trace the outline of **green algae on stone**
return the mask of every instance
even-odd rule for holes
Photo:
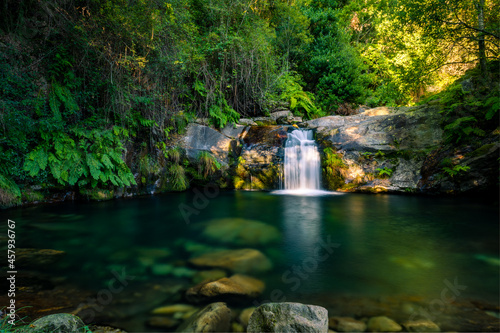
[[[265,245],[279,241],[282,236],[276,227],[258,221],[239,218],[224,218],[222,219],[216,219],[209,221],[203,231],[203,235],[207,238],[211,240],[234,245]]]

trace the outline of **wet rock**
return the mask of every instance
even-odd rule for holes
[[[65,254],[65,252],[51,249],[44,249],[22,248],[16,248],[16,266],[23,267],[47,267],[61,259]]]
[[[198,284],[202,282],[205,282],[214,281],[227,276],[227,275],[226,271],[218,269],[214,269],[216,270],[211,270],[199,271],[196,273],[192,279],[193,283]]]
[[[247,326],[251,316],[255,310],[257,308],[255,307],[250,307],[245,309],[241,312],[241,313],[238,318],[241,323],[246,327]]]
[[[191,259],[188,261],[193,265],[203,267],[210,267],[226,269],[237,273],[264,272],[269,270],[272,268],[272,264],[268,258],[261,252],[255,249],[239,249],[237,250],[225,250],[208,253]]]
[[[74,315],[65,313],[58,314],[54,314],[43,317],[37,320],[30,324],[26,332],[31,333],[75,333],[79,332],[86,333],[85,325],[81,319]]]
[[[403,324],[403,325],[408,332],[439,332],[441,331],[439,326],[433,322],[429,320],[425,319],[421,319],[421,320],[410,321]]]
[[[175,327],[179,325],[179,321],[169,317],[153,316],[155,317],[150,317],[147,322],[148,325],[152,327],[161,328],[171,328]]]
[[[333,329],[334,330],[342,332],[363,332],[365,331],[367,326],[364,322],[353,319],[355,318],[345,317],[332,317],[330,318],[329,319],[329,327]]]
[[[273,189],[279,186],[279,166],[283,158],[283,145],[287,138],[287,127],[283,126],[251,126],[244,138],[239,163],[236,169],[235,186],[238,189]]]
[[[265,288],[264,282],[254,278],[240,274],[236,274],[228,278],[224,278],[211,282],[203,283],[189,289],[186,293],[186,297],[188,301],[196,303],[214,301],[224,301],[234,303],[251,300],[259,296]]]
[[[170,315],[181,312],[189,312],[195,310],[197,310],[197,308],[191,305],[185,304],[173,304],[175,305],[170,305],[164,306],[157,308],[152,311],[152,314],[159,315]]]
[[[260,306],[251,315],[247,329],[247,332],[316,332],[328,332],[328,311],[323,307],[312,305],[306,305],[298,303],[268,303]]]
[[[368,320],[367,327],[368,331],[373,332],[398,332],[402,330],[402,327],[397,323],[393,320],[385,316],[376,316],[378,317],[373,317]]]
[[[234,245],[247,245],[251,246],[258,245],[267,245],[280,240],[281,236],[280,232],[274,226],[257,221],[239,218],[225,218],[223,219],[217,219],[209,221],[203,231],[203,235],[211,240]]]
[[[177,332],[228,332],[230,327],[231,315],[231,310],[222,302],[210,304],[198,312],[194,314],[184,323],[178,328]]]

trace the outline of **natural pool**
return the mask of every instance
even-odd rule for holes
[[[15,219],[17,248],[56,249],[66,253],[59,261],[35,264],[27,260],[24,268],[19,268],[18,305],[33,306],[26,311],[28,315],[39,316],[56,312],[70,312],[103,289],[116,272],[124,270],[135,279],[114,296],[113,301],[94,311],[95,319],[131,331],[159,331],[145,325],[153,308],[167,304],[186,303],[183,295],[186,289],[194,285],[192,276],[202,269],[189,264],[188,259],[218,249],[254,248],[264,253],[274,265],[271,271],[246,273],[266,282],[266,288],[255,304],[264,301],[294,301],[325,306],[331,314],[361,318],[376,315],[387,315],[402,322],[417,313],[434,321],[444,330],[469,331],[498,330],[499,280],[499,209],[497,204],[469,198],[453,198],[385,195],[335,194],[323,196],[291,196],[260,192],[222,191],[190,216],[188,223],[179,205],[194,207],[196,192],[188,192],[101,202],[82,202],[26,207],[0,212],[2,220]],[[259,221],[274,228],[252,224],[243,236],[231,231],[230,224],[212,221],[224,218],[239,218]],[[253,301],[233,306],[236,310],[251,305]],[[1,233],[6,235],[6,226],[3,222]],[[208,220],[214,226],[207,232]],[[277,229],[278,237],[272,236]]]

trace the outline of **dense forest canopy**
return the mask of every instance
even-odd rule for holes
[[[0,103],[2,131],[0,146],[0,180],[2,187],[12,187],[14,183],[36,183],[53,182],[70,186],[128,185],[135,182],[121,156],[124,140],[133,136],[149,147],[156,147],[196,117],[206,117],[215,128],[236,122],[240,117],[263,115],[281,106],[289,107],[296,115],[311,118],[332,114],[348,114],[359,105],[376,106],[411,105],[443,90],[468,70],[477,67],[487,77],[488,69],[498,60],[500,48],[500,2],[492,0],[103,0],[2,0],[0,27]],[[461,96],[462,102],[474,106],[490,106],[482,110],[490,121],[498,108],[498,90],[481,92],[484,103]],[[449,120],[462,124],[471,123],[485,117],[460,114],[460,108],[451,108]],[[474,133],[481,134],[480,129],[472,128]]]

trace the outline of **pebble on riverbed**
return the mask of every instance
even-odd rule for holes
[[[364,322],[348,317],[330,317],[329,320],[329,327],[334,330],[341,332],[364,332],[367,326]]]
[[[368,331],[373,332],[398,332],[402,330],[402,329],[401,325],[400,325],[393,320],[385,316],[376,316],[378,317],[374,317],[370,318],[367,324]]]
[[[410,321],[405,323],[403,323],[403,325],[408,332],[440,332],[441,330],[439,326],[433,322],[429,320],[425,319],[421,319],[421,320]]]

